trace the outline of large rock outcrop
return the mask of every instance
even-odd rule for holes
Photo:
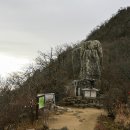
[[[100,79],[101,75],[102,61],[103,56],[101,43],[97,40],[93,40],[89,41],[82,41],[79,47],[74,49],[72,53],[73,70],[75,76],[76,72],[77,72],[79,76],[78,78],[81,80],[87,79],[91,80],[95,79],[94,80]],[[79,71],[76,69],[80,68]]]

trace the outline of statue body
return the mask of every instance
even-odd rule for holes
[[[80,65],[81,63],[80,70],[80,76],[79,74],[80,79],[100,79],[101,75],[102,58],[102,50],[101,43],[99,41],[95,40],[91,41],[84,41],[81,43],[80,54]]]
[[[95,80],[100,79],[101,75],[102,59],[103,56],[101,43],[97,40],[92,40],[90,41],[82,41],[79,47],[75,49],[74,50],[72,54],[73,67],[73,71],[75,75],[75,71],[80,73],[78,74],[78,79],[83,80],[87,79],[89,80],[93,80],[93,79]],[[76,65],[80,66],[79,67],[79,71],[76,70]],[[76,60],[74,59],[78,59],[78,62],[80,63],[75,62]]]
[[[84,89],[89,88],[89,90],[90,90],[100,85],[101,72],[102,64],[102,60],[103,56],[101,43],[97,40],[92,40],[88,41],[83,41],[73,50],[72,55],[72,59],[73,69],[74,79],[73,84],[74,88],[75,96],[83,96],[84,95],[86,90]]]

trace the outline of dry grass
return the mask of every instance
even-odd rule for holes
[[[126,129],[130,129],[130,111],[126,105],[125,104],[121,104],[118,108],[116,112],[117,112],[115,119],[115,123],[120,124],[118,125],[122,124],[124,128],[125,126]]]
[[[118,104],[117,106],[116,104],[115,111],[116,113],[114,121],[112,118],[111,118],[103,115],[99,117],[98,122],[98,123],[95,128],[95,130],[125,130],[123,129],[128,130],[130,130],[130,111],[126,105],[124,104]]]
[[[36,120],[32,125],[30,121],[28,121],[28,120],[21,123],[19,125],[17,130],[21,130],[32,129],[39,129],[43,127],[42,119],[38,119],[40,120]]]

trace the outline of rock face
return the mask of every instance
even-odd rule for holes
[[[79,75],[81,66],[80,59],[80,53],[81,47],[79,47],[75,48],[72,52],[72,61],[73,69],[73,73],[74,79],[79,79]]]
[[[99,41],[95,40],[93,41],[86,41],[82,43],[81,44],[80,59],[81,66],[80,71],[80,79],[99,79],[101,75],[101,71],[102,59],[102,50],[101,43]]]
[[[96,80],[100,79],[101,75],[102,60],[103,56],[101,43],[97,40],[93,40],[89,41],[82,41],[79,47],[73,50],[72,58],[73,64],[73,71],[77,70],[76,69],[76,65],[79,65],[77,66],[80,67],[79,74],[79,79],[81,80],[88,79],[92,80],[92,79]],[[78,64],[74,61],[78,60]],[[75,72],[74,73],[75,75]]]

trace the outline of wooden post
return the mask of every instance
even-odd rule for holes
[[[38,120],[38,99],[40,98],[36,97],[36,120]]]
[[[34,107],[35,105],[33,100],[31,100],[30,103],[30,117],[32,125],[33,125],[35,117],[34,112]]]
[[[39,101],[38,94],[39,90],[38,89],[38,85],[37,83],[36,95],[36,120],[38,120],[38,111],[39,107],[38,102]]]

